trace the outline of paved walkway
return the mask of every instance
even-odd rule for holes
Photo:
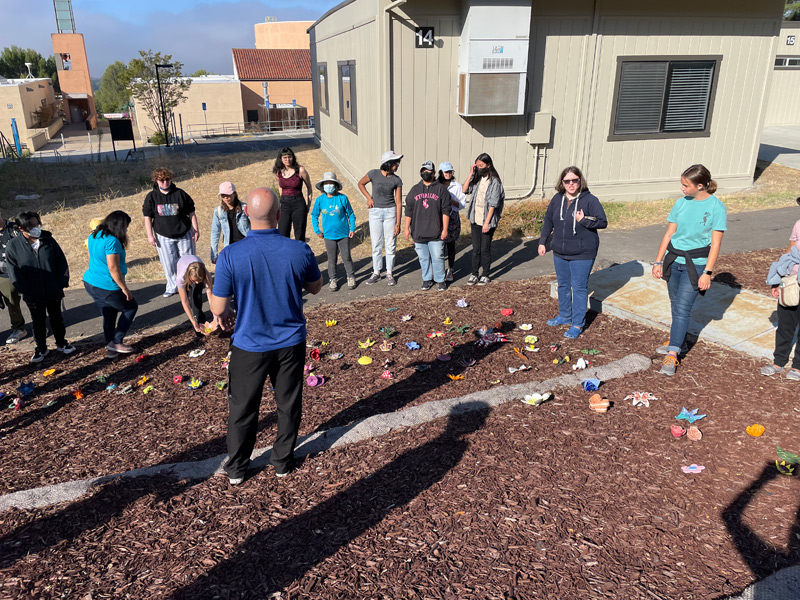
[[[796,169],[800,169],[800,126],[784,126],[764,127],[758,154],[758,159],[779,164]]]

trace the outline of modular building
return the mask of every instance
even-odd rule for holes
[[[602,199],[638,199],[675,196],[679,191],[679,174],[692,163],[706,163],[723,192],[751,186],[785,3],[780,0],[719,0],[648,3],[631,0],[579,0],[556,2],[437,0],[346,0],[323,15],[309,30],[316,117],[315,128],[321,147],[353,180],[379,165],[381,152],[390,148],[405,155],[401,172],[408,186],[415,181],[422,160],[451,161],[462,181],[478,154],[490,153],[510,196],[550,195],[561,168],[575,164],[584,170],[593,192]]]
[[[37,150],[49,141],[62,127],[62,119],[58,113],[52,80],[47,78],[8,79],[0,77],[0,131],[9,145],[13,145],[12,120],[16,123],[20,143],[31,151]]]
[[[765,121],[765,126],[786,125],[800,125],[800,21],[790,21],[782,24],[776,52]]]

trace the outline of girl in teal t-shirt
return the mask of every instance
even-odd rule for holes
[[[349,289],[354,289],[356,285],[353,262],[350,254],[351,240],[355,232],[356,220],[354,212],[347,196],[341,193],[342,186],[334,172],[326,172],[321,180],[316,185],[317,189],[324,193],[315,200],[311,216],[312,226],[316,235],[324,239],[328,263],[329,289],[333,291],[338,291],[337,271],[337,255],[341,254],[347,277],[347,284]]]
[[[667,231],[662,239],[652,270],[653,277],[667,280],[672,318],[669,343],[656,351],[665,355],[660,373],[670,376],[675,374],[679,362],[678,355],[685,351],[684,345],[693,304],[698,294],[704,294],[710,287],[713,268],[720,251],[723,234],[727,227],[726,206],[713,194],[718,188],[707,167],[697,164],[686,169],[681,176],[681,187],[684,197],[677,200],[669,214]]]

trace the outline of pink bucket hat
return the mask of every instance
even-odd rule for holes
[[[219,195],[227,195],[232,196],[236,190],[234,185],[231,182],[227,181],[219,184]]]

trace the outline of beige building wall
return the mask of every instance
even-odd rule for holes
[[[77,33],[58,33],[50,35],[58,70],[59,87],[64,94],[84,94],[88,97],[85,102],[85,108],[88,112],[91,119],[92,127],[96,127],[96,112],[87,57],[85,47],[83,34]],[[65,116],[69,122],[73,121],[70,110],[65,106]],[[68,61],[66,55],[70,56]]]
[[[192,84],[186,94],[186,99],[173,110],[177,129],[182,121],[184,135],[188,135],[190,125],[195,130],[207,126],[224,124],[231,125],[243,125],[244,115],[242,109],[242,87],[240,81],[228,76],[192,77]],[[135,100],[134,107],[137,127],[143,140],[147,140],[156,130],[154,122],[146,114],[138,100]],[[206,111],[202,111],[202,103],[206,103]]]
[[[535,186],[536,194],[550,196],[559,171],[573,163],[584,169],[593,191],[603,199],[633,199],[677,196],[680,172],[697,161],[706,164],[725,192],[751,185],[782,10],[781,0],[767,0],[756,5],[746,0],[697,2],[682,0],[655,6],[632,0],[580,0],[570,3],[534,3],[531,24],[528,75],[527,115],[507,117],[461,117],[456,113],[458,47],[466,6],[451,0],[436,0],[426,3],[410,2],[399,7],[408,17],[391,19],[391,62],[394,151],[406,154],[400,173],[408,186],[416,180],[420,162],[427,159],[452,162],[461,181],[479,152],[491,154],[510,197],[527,193]],[[312,29],[312,76],[318,98],[318,63],[327,62],[330,112],[318,114],[318,132],[323,148],[356,179],[379,162],[383,120],[389,117],[380,100],[381,81],[379,41],[385,1],[357,0],[329,14]],[[714,94],[709,137],[609,141],[618,56],[665,56],[687,58],[721,54],[718,83]],[[357,60],[358,135],[340,125],[336,60]],[[414,27],[434,26],[437,46],[431,49],[414,49]],[[550,142],[537,147],[526,143],[527,131],[552,119]]]
[[[798,98],[800,94],[800,66],[795,67],[788,67],[774,68],[770,89],[765,120],[765,126],[780,125],[795,125],[800,124],[800,102]],[[800,22],[783,22],[776,48],[776,57],[794,57],[800,59]],[[790,36],[794,36],[793,41]]]
[[[297,106],[307,107],[309,115],[313,114],[313,102],[312,85],[310,81],[270,81],[268,85],[268,91],[271,104],[287,103],[291,104],[294,98],[297,102]],[[254,81],[242,81],[242,100],[245,120],[247,120],[247,110],[258,110],[259,120],[265,120],[263,92],[262,82]]]
[[[345,174],[355,180],[360,179],[368,169],[378,168],[383,150],[379,133],[386,115],[382,113],[379,98],[378,67],[378,34],[376,20],[379,0],[356,0],[332,13],[312,30],[312,40],[316,41],[312,49],[312,80],[318,97],[318,83],[315,63],[327,63],[329,88],[328,92],[329,108],[327,113],[320,109],[316,111],[316,125],[323,149],[338,163]],[[356,132],[341,125],[337,61],[355,60],[356,84]]]
[[[24,80],[9,80],[0,84],[0,130],[9,142],[13,145],[13,135],[11,125],[12,117],[16,121],[21,143],[26,144],[29,150],[36,150],[49,140],[50,134],[61,129],[61,120],[56,118],[55,125],[45,129],[34,129],[34,123],[35,119],[34,112],[43,106],[55,104],[54,88],[51,79],[45,78]]]
[[[268,22],[255,24],[255,49],[309,49],[309,38],[307,30],[313,23],[313,21],[291,21],[287,22]]]

